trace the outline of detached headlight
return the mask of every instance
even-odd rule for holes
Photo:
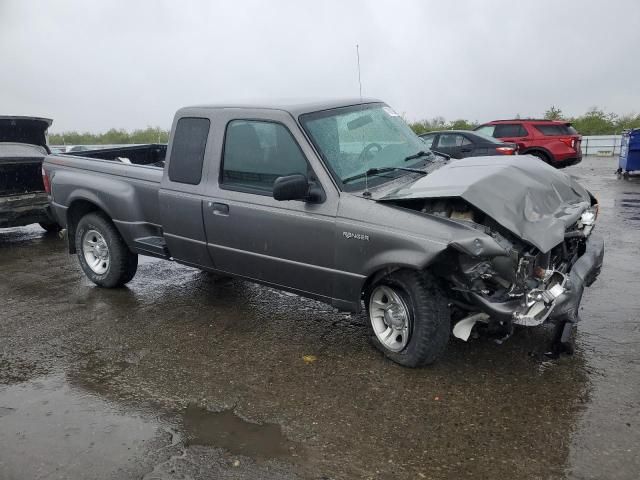
[[[598,205],[596,204],[583,212],[580,218],[580,225],[584,228],[583,232],[585,237],[589,235],[594,226],[598,213]]]
[[[583,212],[583,213],[581,217],[581,223],[585,226],[593,225],[595,222],[597,217],[598,211],[598,210],[597,206],[593,206]]]

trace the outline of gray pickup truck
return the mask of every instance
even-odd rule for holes
[[[594,282],[603,261],[604,241],[592,232],[599,208],[594,197],[569,176],[532,157],[481,157],[453,161],[430,150],[389,106],[374,99],[287,105],[220,105],[183,108],[175,115],[166,158],[128,158],[126,150],[109,159],[48,155],[43,172],[51,186],[50,200],[59,222],[67,229],[70,253],[76,253],[86,275],[99,286],[118,287],[134,278],[139,254],[160,257],[211,272],[243,278],[326,302],[341,310],[359,313],[364,303],[375,345],[394,361],[410,367],[432,363],[444,351],[451,335],[467,340],[474,324],[507,338],[515,325],[536,326],[552,320],[557,324],[556,351],[568,347],[584,288]]]
[[[17,116],[0,116],[0,228],[14,227],[38,223],[47,231],[58,231],[59,227],[50,214],[48,197],[45,191],[41,169],[44,157],[50,153],[46,139],[46,133],[53,120],[44,118]]]

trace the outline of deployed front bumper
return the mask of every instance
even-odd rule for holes
[[[594,282],[601,270],[604,253],[604,240],[599,236],[591,234],[586,242],[584,252],[573,265],[569,271],[564,274],[557,273],[543,290],[538,290],[531,292],[524,298],[513,299],[503,302],[494,302],[476,293],[471,295],[478,307],[491,318],[504,322],[508,322],[528,326],[537,326],[548,320],[577,322],[579,320],[578,311],[584,288]]]

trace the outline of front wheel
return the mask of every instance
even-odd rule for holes
[[[103,213],[93,212],[82,217],[78,223],[75,236],[75,244],[79,262],[84,272],[91,281],[100,286],[110,288],[122,286],[130,281],[136,273],[138,261],[138,255],[130,251],[112,222]]]
[[[429,273],[409,270],[399,270],[383,278],[368,289],[365,299],[373,342],[387,357],[399,364],[410,367],[416,367],[433,363],[445,350],[449,339],[450,323],[450,316],[447,299],[433,277]]]

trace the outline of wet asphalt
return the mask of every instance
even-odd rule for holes
[[[599,197],[601,207],[597,230],[607,241],[605,261],[600,279],[585,292],[574,354],[550,362],[530,353],[541,351],[551,332],[543,328],[522,330],[501,346],[483,337],[464,342],[452,339],[444,359],[432,366],[412,371],[385,360],[369,343],[364,317],[338,313],[323,304],[238,280],[219,281],[197,270],[155,259],[142,259],[137,275],[126,289],[100,290],[84,278],[75,258],[66,253],[64,239],[44,234],[38,226],[0,230],[0,479],[103,479],[108,478],[177,479],[508,478],[638,479],[640,468],[640,178],[616,179],[616,159],[591,157],[567,170]]]

